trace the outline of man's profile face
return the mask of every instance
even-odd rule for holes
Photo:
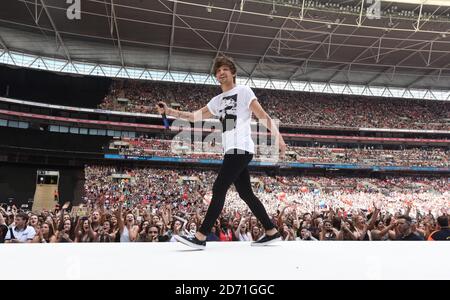
[[[401,234],[403,234],[409,229],[410,225],[405,219],[398,219],[397,224],[397,231]]]
[[[26,223],[25,219],[24,219],[21,217],[15,217],[15,224],[16,226],[21,228],[25,227],[25,221]]]

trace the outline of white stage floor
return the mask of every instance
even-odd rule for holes
[[[225,280],[314,279],[450,279],[450,243],[440,242],[282,242],[264,247],[251,247],[248,242],[210,242],[204,251],[192,250],[179,243],[139,243],[117,244],[33,244],[29,245],[9,244],[0,244],[0,256],[2,260],[2,270],[0,279],[40,279],[44,277],[52,279],[193,279]]]

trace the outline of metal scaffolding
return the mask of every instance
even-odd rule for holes
[[[115,78],[120,79],[134,79],[210,85],[217,85],[217,82],[212,74],[173,71],[131,67],[80,62],[52,58],[33,55],[24,53],[14,52],[4,48],[0,53],[0,64],[11,65],[20,67],[72,74],[86,75]],[[417,89],[383,86],[379,86],[343,84],[324,82],[312,82],[289,80],[277,80],[273,79],[238,76],[237,83],[256,88],[291,91],[364,96],[389,97],[415,99],[450,101],[450,90]]]

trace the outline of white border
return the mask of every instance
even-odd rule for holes
[[[243,279],[263,280],[276,279],[286,280],[293,279],[450,279],[450,242],[353,242],[349,241],[319,242],[293,241],[295,242],[282,242],[266,247],[251,247],[249,242],[208,242],[205,251],[193,250],[179,243],[128,243],[106,244],[0,244],[0,255],[3,259],[0,279],[164,279],[169,280],[190,279],[194,280]]]

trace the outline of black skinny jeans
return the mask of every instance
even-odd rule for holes
[[[239,195],[249,207],[252,212],[259,220],[267,231],[268,230],[275,228],[266,211],[263,205],[253,192],[251,187],[250,178],[247,166],[248,166],[254,155],[246,151],[238,150],[234,149],[227,152],[224,157],[223,163],[220,169],[218,176],[215,181],[213,187],[213,192],[211,202],[206,214],[205,218],[199,230],[203,235],[208,235],[213,227],[223,208],[226,194],[231,184],[234,184]]]

